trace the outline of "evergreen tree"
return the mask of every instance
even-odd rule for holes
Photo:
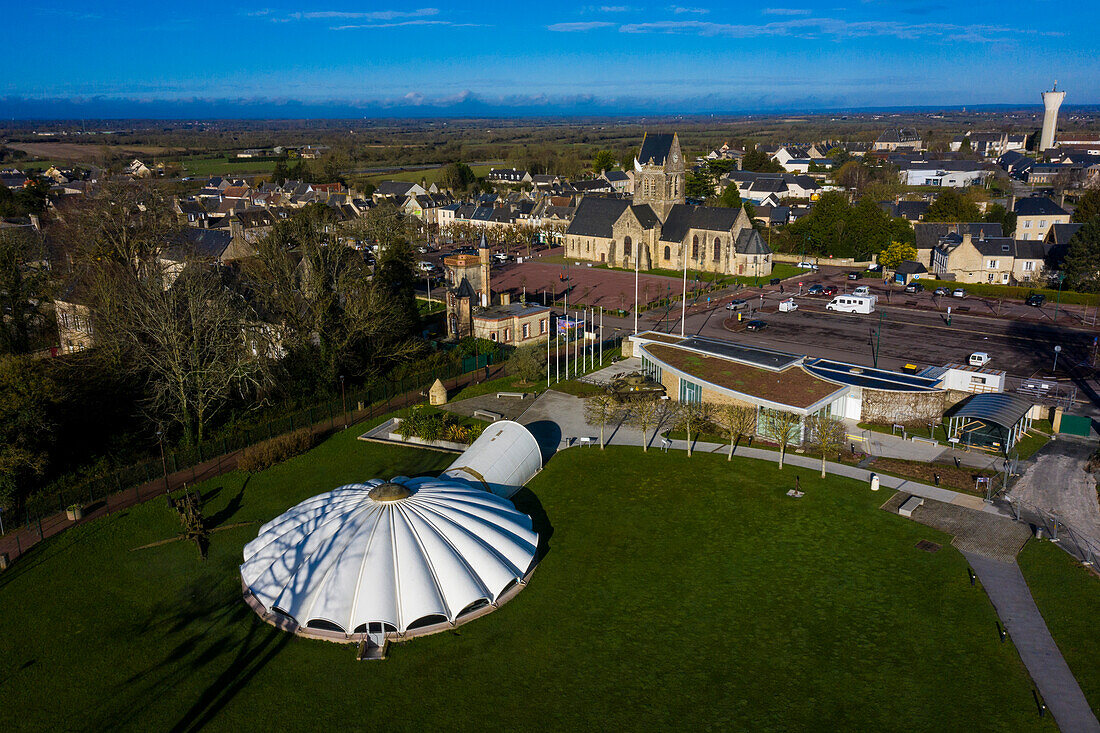
[[[1068,289],[1083,292],[1100,292],[1100,218],[1096,218],[1083,226],[1070,240],[1063,267],[1066,278],[1065,285]]]
[[[1072,221],[1080,223],[1084,223],[1100,219],[1100,189],[1091,189],[1082,196],[1077,205],[1072,217]]]

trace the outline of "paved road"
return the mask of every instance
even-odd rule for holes
[[[963,552],[979,578],[1047,706],[1061,730],[1070,733],[1100,731],[1100,726],[1085,697],[1050,633],[1031,595],[1025,580],[1017,564],[1001,562],[977,554]]]

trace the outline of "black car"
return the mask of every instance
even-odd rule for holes
[[[850,280],[858,280],[861,276],[861,272],[857,271],[852,271],[847,274],[847,278]]]
[[[767,326],[767,322],[760,320],[753,320],[748,322],[745,330],[752,331],[757,331],[765,329]]]
[[[905,286],[905,292],[910,293],[916,293],[923,292],[924,288],[922,284],[915,282],[911,282]]]
[[[1044,294],[1038,293],[1031,293],[1026,300],[1026,305],[1034,307],[1040,307],[1044,304],[1046,297]]]
[[[807,290],[807,294],[813,296],[818,295],[822,295],[825,289],[823,285],[819,284],[812,284]]]

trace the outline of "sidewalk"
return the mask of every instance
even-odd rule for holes
[[[1025,580],[1017,564],[1001,562],[976,554],[963,552],[992,602],[1035,684],[1061,731],[1100,731],[1100,726],[1081,689],[1050,633],[1031,595]]]

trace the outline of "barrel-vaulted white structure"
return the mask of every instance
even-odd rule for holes
[[[466,480],[482,487],[497,495],[509,498],[540,471],[542,467],[541,451],[537,441],[527,428],[513,421],[499,420],[486,426],[481,436],[444,472],[443,476]]]
[[[261,527],[258,537],[245,546],[241,575],[254,600],[275,618],[284,617],[300,627],[350,635],[371,632],[401,633],[446,622],[453,624],[502,598],[533,569],[538,541],[529,516],[517,510],[510,501],[473,484],[443,476],[436,478],[404,478],[347,485],[306,500]]]

